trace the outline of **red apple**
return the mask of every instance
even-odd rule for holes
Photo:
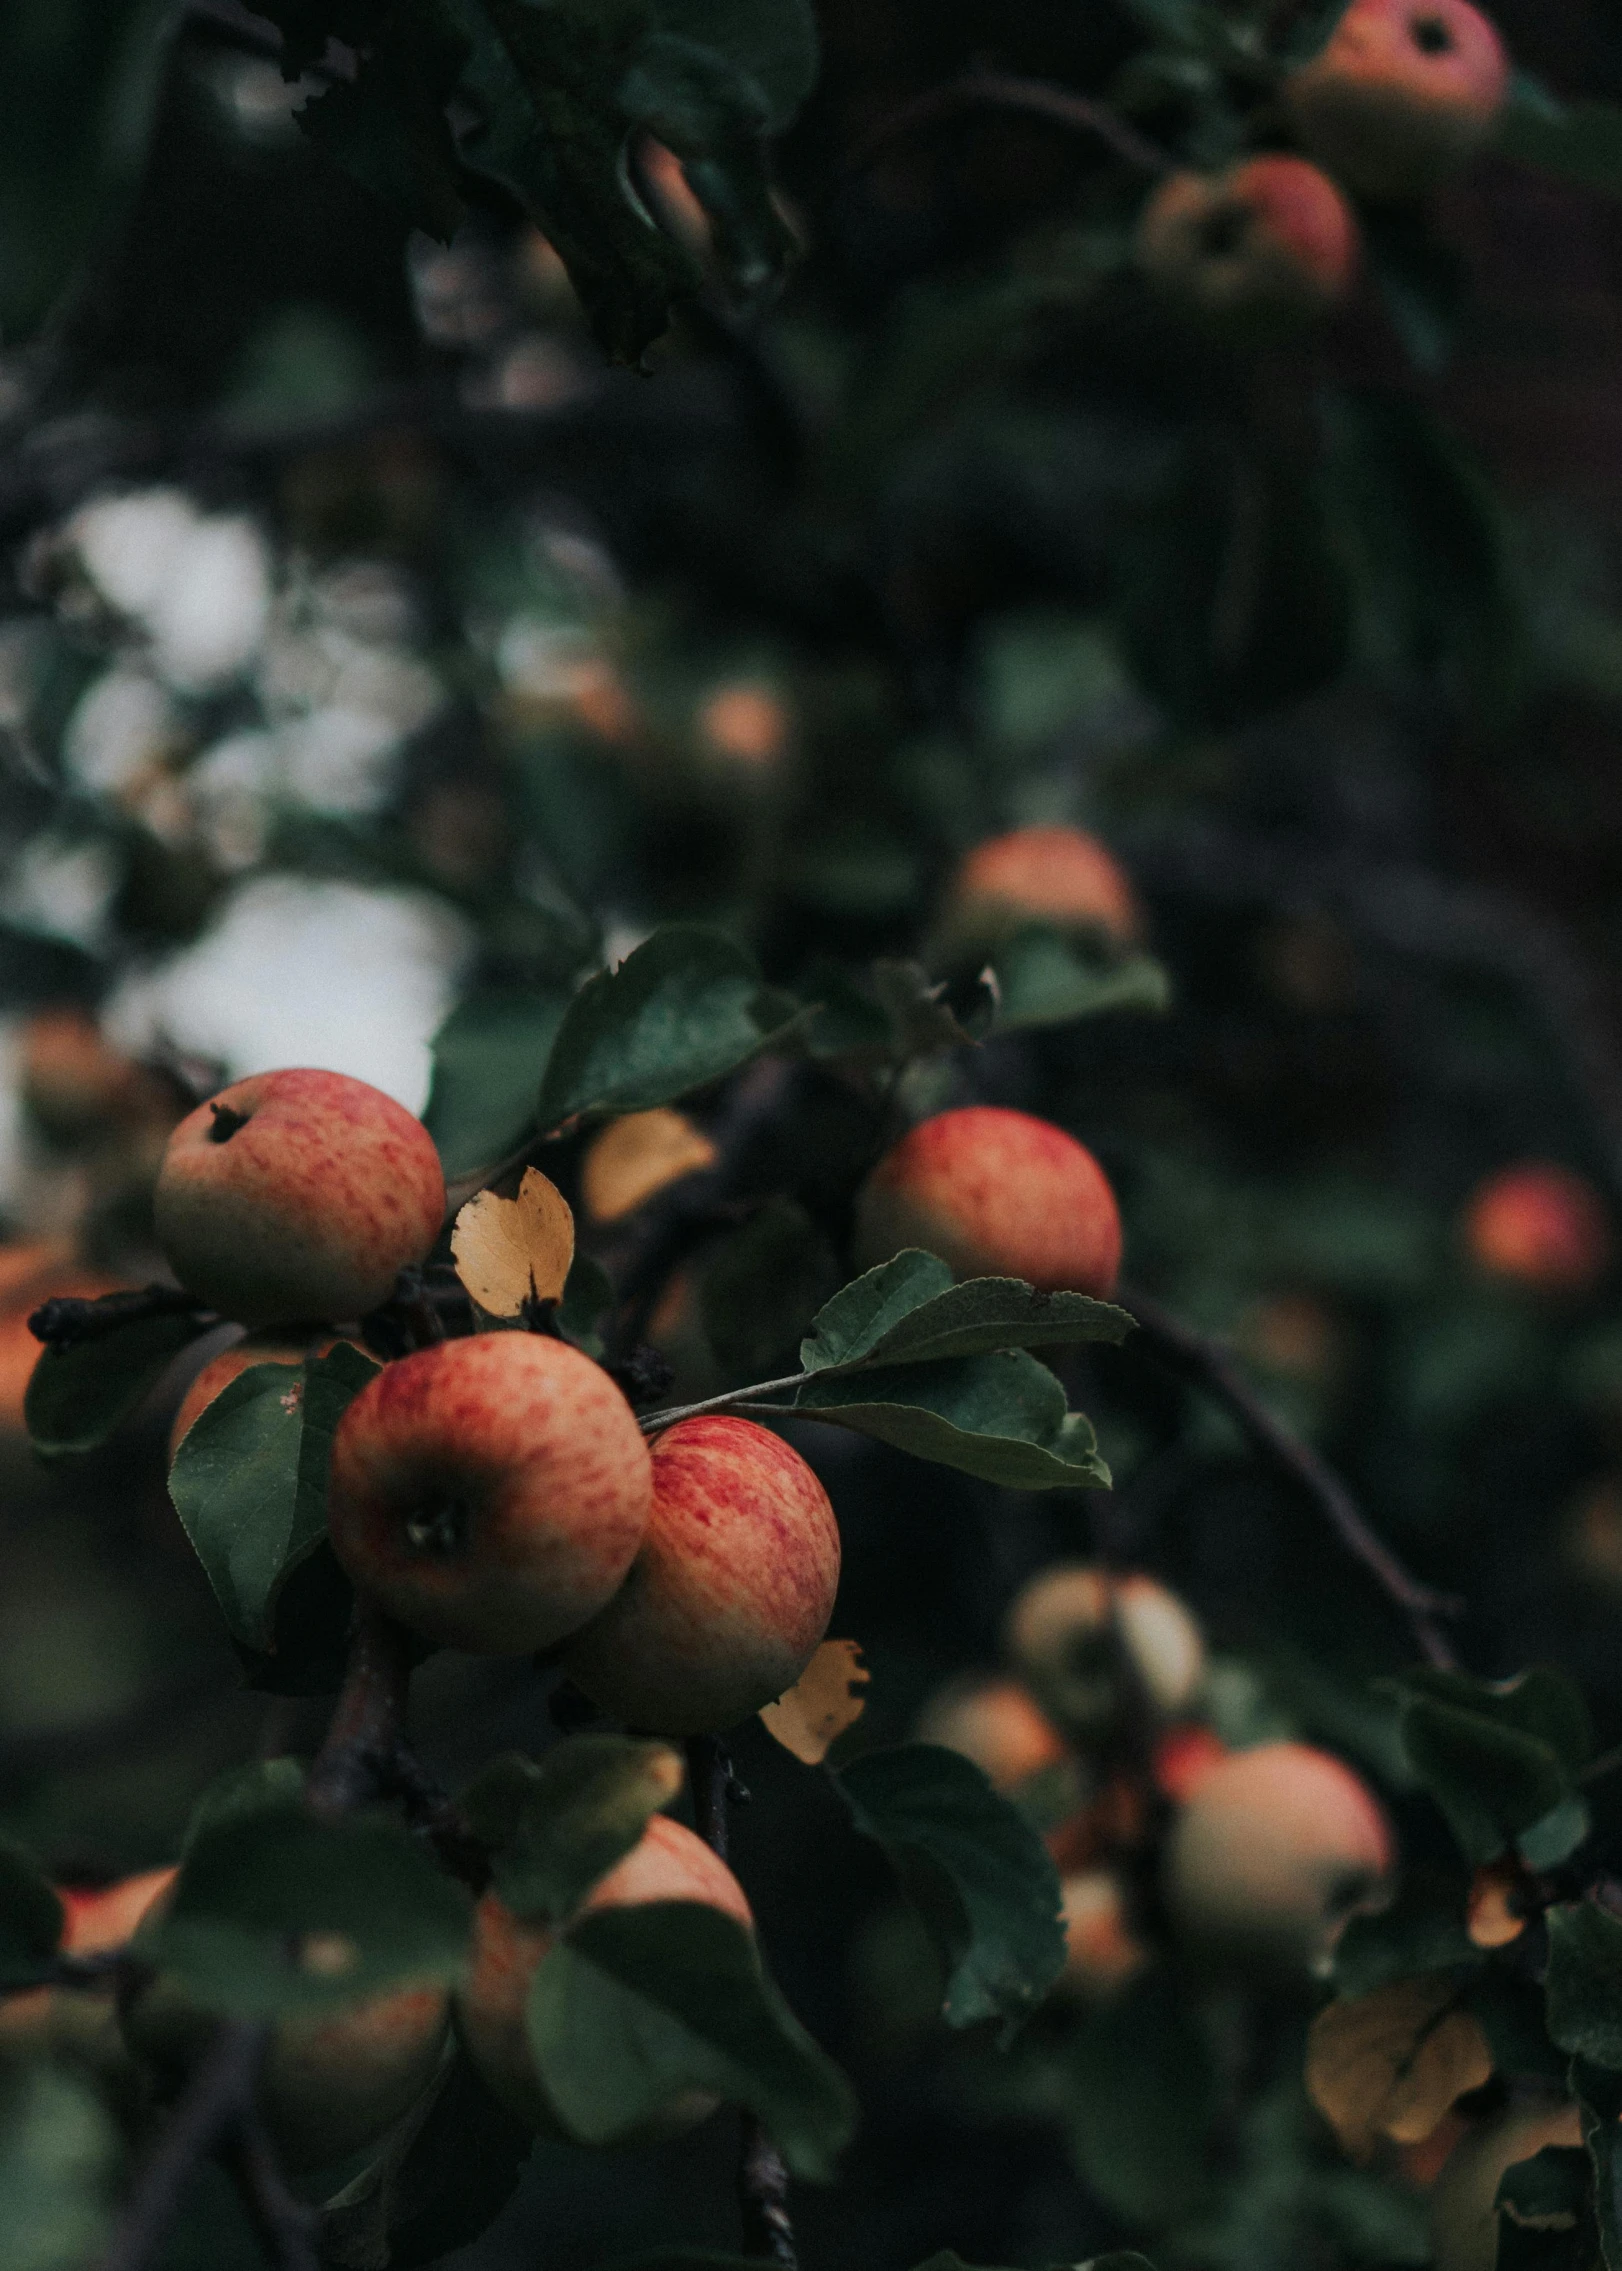
[[[470,1973],[456,1997],[456,2023],[476,2067],[502,2104],[547,2134],[560,2134],[560,2126],[534,2065],[527,2034],[526,2009],[533,1974],[557,1938],[552,1925],[520,1919],[492,1891],[477,1906]],[[749,1929],[754,1920],[741,1886],[726,1864],[690,1831],[666,1816],[654,1815],[638,1844],[590,1890],[578,1914],[672,1900],[705,1903]],[[659,2134],[669,2135],[706,2117],[718,2100],[697,2090],[682,2093],[657,2125]]]
[[[1066,1765],[1072,1757],[1065,1739],[1022,1685],[1007,1677],[981,1675],[953,1682],[936,1694],[920,1716],[915,1731],[917,1739],[953,1749],[977,1764],[997,1790],[1010,1790],[1040,1774]]]
[[[1157,1581],[1140,1572],[1114,1573],[1094,1564],[1066,1563],[1044,1570],[1024,1587],[1009,1610],[1004,1628],[1007,1650],[1022,1679],[1059,1725],[1080,1736],[1099,1735],[1133,1707],[1126,1674],[1133,1673],[1144,1699],[1157,1714],[1170,1719],[1186,1709],[1204,1676],[1205,1660],[1201,1630],[1184,1603]]]
[[[794,1685],[828,1629],[840,1570],[840,1537],[828,1497],[808,1464],[778,1436],[748,1419],[716,1413],[681,1421],[654,1438],[653,1501],[646,1537],[623,1585],[604,1611],[571,1642],[562,1659],[566,1673],[601,1709],[639,1731],[678,1736],[732,1726]]]
[[[1172,1829],[1165,1854],[1164,1895],[1173,1925],[1194,1953],[1220,1961],[1298,1972],[1321,1967],[1347,1917],[1383,1894],[1395,1856],[1389,1824],[1373,1793],[1347,1765],[1314,1747],[1286,1740],[1235,1753],[1200,1778]]]
[[[1582,1293],[1592,1289],[1612,1265],[1614,1242],[1608,1213],[1594,1188],[1580,1176],[1555,1163],[1531,1162],[1501,1171],[1480,1184],[1467,1204],[1463,1226],[1464,1243],[1473,1261],[1485,1272],[1542,1293]]]
[[[1093,1155],[1064,1130],[1023,1112],[988,1105],[946,1111],[918,1124],[889,1151],[866,1180],[856,1204],[855,1251],[859,1267],[868,1268],[911,1246],[935,1253],[961,1277],[992,1275],[1023,1279],[1042,1291],[1071,1290],[1106,1298],[1114,1289],[1123,1245],[1119,1213],[1111,1186]]]
[[[481,1653],[520,1653],[549,1647],[577,1630],[608,1603],[634,1560],[648,1524],[653,1464],[625,1397],[599,1366],[564,1342],[518,1332],[495,1332],[437,1344],[384,1367],[346,1409],[335,1437],[329,1487],[329,1522],[334,1551],[357,1584],[403,1624],[433,1642]]]
[[[387,1299],[401,1270],[426,1258],[441,1230],[446,1197],[438,1155],[422,1124],[391,1099],[365,1083],[322,1070],[287,1070],[240,1080],[184,1118],[170,1136],[153,1199],[158,1241],[182,1285],[221,1314],[250,1325],[360,1317]]]
[[[1179,170],[1166,178],[1151,196],[1140,218],[1136,238],[1137,264],[1164,295],[1198,317],[1230,324],[1276,326],[1322,315],[1347,298],[1359,261],[1359,234],[1350,207],[1332,180],[1300,157],[1270,153],[1249,160],[1217,176]]]
[[[1376,200],[1413,199],[1429,193],[1486,145],[1507,95],[1511,68],[1496,28],[1467,0],[1352,0],[1320,54],[1290,77],[1283,92],[1287,113],[1307,151],[1355,193]]]
[[[0,2054],[50,2055],[85,2066],[121,2101],[138,2097],[141,2079],[125,2048],[119,2027],[114,1981],[110,1977],[93,1985],[42,1987],[0,1998]],[[77,1958],[107,1953],[126,1945],[149,1908],[166,1893],[177,1872],[172,1866],[145,1871],[102,1887],[57,1886],[63,1910],[61,1952]]]
[[[1143,917],[1129,878],[1106,846],[1096,837],[1068,825],[1024,827],[980,843],[967,854],[951,881],[942,914],[942,931],[951,944],[993,944],[1026,922],[1047,922],[1060,927],[1099,932],[1118,945],[1128,945],[1142,936]]]
[[[187,1388],[173,1422],[169,1440],[170,1461],[195,1422],[233,1380],[252,1367],[273,1363],[295,1368],[310,1357],[324,1355],[337,1345],[336,1336],[322,1332],[301,1332],[296,1329],[274,1328],[245,1336],[219,1352],[200,1369]]]
[[[1058,1984],[1060,1992],[1085,2002],[1106,2002],[1146,1966],[1151,1954],[1132,1926],[1121,1882],[1113,1869],[1094,1869],[1066,1876],[1061,1884],[1066,1942],[1066,1962]]]

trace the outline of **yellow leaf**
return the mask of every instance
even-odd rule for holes
[[[818,1648],[796,1686],[758,1713],[765,1728],[780,1744],[808,1765],[820,1764],[836,1738],[859,1719],[866,1706],[863,1691],[872,1677],[861,1662],[861,1644],[851,1641],[826,1641]]]
[[[1469,1939],[1478,1947],[1493,1949],[1511,1944],[1525,1932],[1527,1920],[1518,1903],[1525,1884],[1524,1870],[1515,1858],[1509,1855],[1478,1868],[1472,1881],[1466,1905],[1466,1922]]]
[[[1381,2135],[1406,2145],[1428,2138],[1460,2095],[1485,2083],[1493,2071],[1491,2052],[1477,2019],[1461,2006],[1459,1980],[1450,1973],[1428,1973],[1389,1984],[1366,1995],[1334,2002],[1315,2019],[1307,2040],[1306,2081],[1309,2096],[1335,2130],[1343,2149],[1356,2160],[1366,2159]]]
[[[527,1169],[515,1201],[484,1191],[465,1204],[457,1215],[451,1242],[458,1278],[479,1308],[493,1317],[518,1317],[530,1296],[543,1300],[561,1298],[574,1254],[574,1220],[567,1202],[553,1184],[535,1168]]]
[[[590,1147],[583,1164],[581,1189],[586,1212],[591,1221],[609,1223],[622,1219],[674,1181],[715,1164],[715,1147],[684,1114],[668,1108],[658,1108],[621,1117],[603,1130]]]

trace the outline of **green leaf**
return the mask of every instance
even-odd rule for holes
[[[997,1033],[1065,1023],[1107,1012],[1131,1010],[1162,1014],[1172,1005],[1171,979],[1163,964],[1147,954],[1102,955],[1047,927],[1024,928],[990,956],[997,996],[992,1028]]]
[[[1334,1980],[1337,1992],[1345,1998],[1361,1997],[1396,1980],[1456,1966],[1477,1967],[1486,1959],[1469,1939],[1463,1923],[1468,1884],[1466,1879],[1423,1875],[1406,1878],[1390,1907],[1374,1915],[1353,1915],[1336,1943],[1334,1954]]]
[[[389,206],[405,224],[448,243],[465,215],[461,165],[445,108],[470,53],[470,43],[434,0],[391,0],[387,37],[362,43],[354,79],[337,81],[303,105],[296,115],[304,135]]]
[[[114,2121],[84,2077],[54,2064],[14,2061],[0,2075],[0,2264],[4,2271],[81,2271],[100,2260],[111,2234],[113,2197],[123,2151]]]
[[[577,1252],[572,1262],[556,1317],[556,1323],[567,1338],[593,1358],[601,1358],[605,1345],[601,1327],[616,1298],[613,1285],[603,1267],[590,1256]]]
[[[681,1761],[667,1744],[608,1734],[582,1734],[556,1745],[539,1763],[511,1752],[489,1763],[462,1796],[461,1805],[476,1836],[492,1850],[494,1885],[504,1903],[519,1917],[560,1920],[572,1914],[591,1887],[638,1843],[651,1817],[669,1803],[681,1785]]]
[[[382,1817],[328,1822],[295,1807],[273,1805],[217,1822],[199,1833],[185,1857],[167,1912],[137,1935],[140,1953],[162,1970],[173,1972],[192,1999],[208,2009],[245,2020],[342,2007],[406,1984],[455,1983],[465,1968],[471,1923],[470,1899],[403,1827]]]
[[[47,1461],[79,1455],[99,1448],[133,1414],[162,1377],[174,1358],[213,1326],[195,1316],[175,1315],[135,1320],[108,1334],[70,1346],[44,1345],[25,1393],[24,1415],[33,1449]]]
[[[229,1823],[272,1811],[298,1807],[302,1801],[307,1779],[304,1767],[299,1760],[287,1756],[255,1761],[225,1770],[201,1796],[188,1822],[182,1846],[183,1859],[203,1837]]]
[[[1163,2228],[1195,2207],[1208,2185],[1207,2146],[1218,2103],[1211,2054],[1179,1975],[1160,1964],[1129,1983],[1119,1995],[1084,2016],[1064,2050],[1062,2116],[1066,2119],[1071,2153],[1083,2177],[1115,2213],[1134,2224]]]
[[[645,2130],[678,2095],[692,2088],[706,2089],[757,2114],[798,2176],[825,2179],[854,2125],[854,2101],[843,2077],[799,2024],[762,1967],[752,1934],[702,1902],[666,1902],[608,1910],[586,1916],[545,1956],[532,1981],[528,2010],[529,2041],[548,2098],[566,2128],[583,2143],[605,2143]]]
[[[1562,179],[1612,195],[1622,195],[1622,105],[1596,100],[1562,105],[1522,84],[1502,115],[1496,144],[1503,154]]]
[[[60,298],[83,262],[116,226],[141,164],[164,66],[174,11],[165,0],[13,0],[0,14],[0,137],[7,155],[0,181],[0,335],[9,349],[35,330]]]
[[[60,1942],[65,1914],[58,1896],[30,1857],[11,1841],[0,1841],[0,1992],[33,1985],[47,1976]]]
[[[813,1373],[863,1364],[930,1362],[1010,1348],[1106,1341],[1118,1346],[1134,1325],[1130,1315],[1111,1305],[1076,1293],[1040,1293],[1018,1279],[984,1278],[955,1284],[948,1266],[932,1256],[910,1248],[849,1284],[820,1311],[800,1351],[802,1368]]]
[[[1622,2271],[1622,2080],[1578,2057],[1570,2067],[1569,2086],[1579,2105],[1582,2132],[1593,2176],[1592,2199],[1604,2263],[1608,2271]]]
[[[1588,1832],[1588,1813],[1571,1777],[1592,1753],[1593,1738],[1580,1696],[1560,1675],[1536,1670],[1508,1683],[1476,1682],[1463,1675],[1422,1671],[1404,1678],[1401,1738],[1409,1763],[1440,1805],[1467,1858],[1476,1863],[1493,1858],[1513,1841],[1534,1865],[1547,1867],[1566,1857]]]
[[[1545,1986],[1549,2034],[1558,2046],[1606,2069],[1622,2070],[1622,1920],[1591,1901],[1552,1907],[1547,1914],[1548,1962]]]
[[[1097,1454],[1093,1429],[1084,1415],[1068,1413],[1064,1389],[1052,1373],[1023,1350],[1003,1349],[987,1355],[818,1376],[796,1391],[792,1404],[753,1407],[840,1425],[930,1460],[1007,1487],[1029,1489],[1110,1487],[1109,1471]]]
[[[321,2261],[340,2271],[372,2271],[383,2263],[392,2271],[418,2271],[482,2235],[515,2191],[534,2142],[534,2129],[494,2100],[464,2052],[456,2052],[422,2102],[393,2135],[381,2157],[324,2207],[320,2221]]]
[[[537,1097],[552,1045],[567,1008],[567,996],[535,991],[488,991],[474,994],[458,1006],[436,1033],[433,1044],[434,1075],[424,1121],[439,1150],[447,1176],[454,1180],[499,1163],[535,1132]]]
[[[751,955],[722,932],[698,925],[669,925],[657,931],[617,968],[591,978],[570,1003],[555,1040],[540,1091],[539,1124],[549,1132],[582,1115],[632,1112],[667,1103],[712,1083],[787,1035],[804,1012],[763,985]]]
[[[982,1771],[958,1753],[935,1745],[917,1744],[869,1754],[833,1776],[860,1830],[883,1846],[930,1933],[947,1971],[945,2016],[959,2028],[992,2016],[1014,2023],[1043,2000],[1064,1967],[1065,1946],[1059,1877],[1043,1842],[1014,1805],[994,1791]]]
[[[1530,2158],[1509,2165],[1500,2179],[1493,2204],[1498,2208],[1509,2206],[1521,2220],[1566,2215],[1578,2217],[1587,2205],[1590,2177],[1589,2157],[1583,2147],[1544,2146]]]
[[[782,274],[794,246],[773,204],[763,161],[763,137],[785,126],[815,77],[815,33],[807,0],[553,0],[545,9],[512,0],[454,0],[453,12],[472,42],[473,58],[462,85],[480,120],[461,134],[462,160],[509,187],[559,251],[600,338],[611,353],[634,362],[665,327],[673,301],[697,288],[698,270],[688,254],[654,225],[633,192],[624,152],[633,129],[648,128],[682,160],[688,184],[711,217],[718,259],[733,290],[755,294]]]
[[[345,1407],[380,1367],[354,1347],[340,1342],[329,1354],[296,1367],[274,1364],[252,1366],[227,1385],[186,1433],[171,1468],[170,1488],[179,1516],[211,1582],[233,1636],[253,1650],[273,1653],[277,1638],[275,1612],[279,1595],[291,1576],[326,1540],[326,1489],[333,1434]]]

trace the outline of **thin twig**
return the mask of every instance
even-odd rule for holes
[[[1172,168],[1172,156],[1122,121],[1107,105],[1045,81],[974,69],[959,78],[934,89],[881,120],[849,155],[840,171],[839,184],[867,169],[877,155],[895,139],[978,108],[1019,112],[1099,139],[1119,157],[1138,170],[1161,176]]]
[[[226,2148],[226,2165],[277,2271],[319,2271],[316,2212],[293,2195],[284,2178],[265,2123],[255,2108],[241,2118]]]
[[[156,2264],[188,2183],[201,2163],[214,2153],[246,2115],[270,2032],[266,2025],[231,2022],[222,2025],[184,2092],[158,2148],[146,2166],[122,2215],[101,2271],[149,2271]]]
[[[689,1405],[666,1408],[643,1415],[639,1423],[644,1433],[655,1434],[681,1421],[713,1411],[725,1410],[741,1403],[751,1403],[756,1399],[800,1387],[814,1376],[804,1371],[796,1374],[731,1390]]]
[[[785,2163],[769,2133],[754,2115],[742,2113],[737,2185],[745,2255],[780,2266],[780,2271],[797,2271],[797,2252],[787,2201],[789,2177]],[[722,1860],[729,1850],[728,1804],[735,1787],[730,1759],[722,1744],[713,1736],[703,1735],[689,1738],[685,1751],[697,1833]]]
[[[1281,1424],[1257,1396],[1228,1352],[1218,1343],[1193,1330],[1151,1298],[1135,1291],[1117,1290],[1116,1301],[1134,1317],[1147,1345],[1173,1368],[1209,1391],[1226,1407],[1253,1445],[1313,1499],[1350,1553],[1366,1567],[1408,1621],[1423,1654],[1433,1666],[1454,1669],[1456,1656],[1435,1620],[1461,1613],[1461,1602],[1420,1582],[1372,1530],[1343,1483],[1312,1449]]]
[[[221,1320],[194,1296],[179,1288],[155,1283],[144,1288],[117,1292],[96,1298],[57,1296],[46,1300],[28,1316],[28,1328],[33,1337],[52,1348],[69,1348],[112,1335],[131,1324],[173,1316],[193,1319],[200,1334]]]

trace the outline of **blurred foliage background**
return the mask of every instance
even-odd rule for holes
[[[36,1300],[150,1276],[147,1190],[165,1132],[191,1093],[271,1063],[335,1065],[426,1111],[454,1176],[493,1162],[523,1130],[551,1013],[581,969],[675,915],[716,919],[753,944],[771,980],[930,952],[944,882],[965,849],[1002,828],[1059,819],[1099,831],[1135,878],[1171,1003],[1019,1031],[909,1072],[919,1107],[985,1098],[1049,1112],[1095,1147],[1123,1196],[1131,1279],[1236,1347],[1265,1398],[1335,1461],[1386,1538],[1467,1607],[1459,1646],[1480,1674],[1554,1662],[1584,1685],[1605,1743],[1622,1738],[1622,1280],[1540,1297],[1483,1275],[1458,1228],[1481,1178],[1524,1157],[1565,1163],[1622,1208],[1622,206],[1493,155],[1416,231],[1377,241],[1357,300],[1306,340],[1257,356],[1188,332],[1122,264],[1143,183],[1093,136],[975,103],[883,130],[977,62],[1086,91],[1118,86],[1170,10],[1043,0],[821,0],[822,77],[776,160],[801,263],[769,312],[742,319],[715,288],[683,308],[644,372],[608,364],[548,243],[494,197],[443,243],[411,228],[302,133],[266,27],[224,5],[186,15],[150,84],[152,139],[103,129],[133,93],[91,28],[0,159],[0,208],[45,275],[93,157],[125,186],[74,293],[41,337],[0,354],[0,1814],[63,1877],[93,1881],[168,1858],[196,1793],[232,1760],[313,1740],[317,1703],[247,1692],[163,1488],[165,1414],[71,1473],[32,1463],[20,1422]],[[751,1734],[738,1860],[789,2000],[858,2081],[866,2119],[842,2189],[797,2201],[807,2260],[877,2271],[950,2245],[983,2262],[1069,2261],[1133,2240],[1188,2265],[1404,2264],[1425,2259],[1417,2190],[1345,2168],[1299,2091],[1305,1996],[1186,2009],[1133,2008],[1135,2098],[1100,2032],[1040,2019],[1010,2056],[944,2035],[928,1961],[821,1785]],[[1006,1600],[1047,1559],[1102,1548],[1159,1574],[1196,1607],[1217,1660],[1210,1705],[1230,1740],[1294,1730],[1343,1750],[1382,1786],[1415,1867],[1443,1851],[1435,1813],[1408,1802],[1373,1676],[1404,1661],[1408,1640],[1362,1572],[1211,1408],[1125,1349],[1072,1374],[1117,1476],[1106,1497],[1007,1494],[855,1441],[813,1447],[841,1511],[847,1571],[836,1627],[868,1652],[873,1733],[899,1737],[949,1674],[995,1663]],[[796,1193],[798,1213],[699,1225],[664,1337],[694,1391],[770,1354],[827,1289],[841,1226],[817,1206],[868,1138],[844,1088],[810,1068],[767,1184]],[[662,2241],[733,2244],[724,2135],[595,2160],[546,2145],[468,2267],[583,2266]],[[438,1658],[419,1680],[424,1751],[448,1777],[550,1724],[531,1668]],[[1622,99],[1622,30],[1599,0],[1505,0],[1496,17],[1519,63],[1560,95]],[[1221,156],[1225,96],[1194,72],[1140,87],[1140,124]],[[174,2267],[253,2260],[223,2198],[200,2202]],[[755,1237],[769,1243],[779,1312],[740,1313]],[[703,246],[704,218],[654,156],[644,185]]]

